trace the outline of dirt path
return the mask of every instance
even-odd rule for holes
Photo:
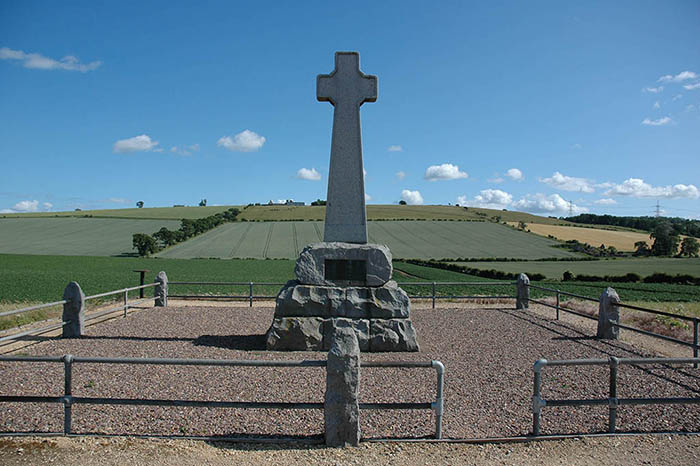
[[[380,465],[469,464],[492,465],[513,464],[537,466],[550,464],[579,466],[602,465],[683,465],[700,464],[700,436],[668,435],[588,438],[520,443],[486,444],[384,443],[362,443],[359,448],[337,449],[306,445],[277,445],[231,444],[184,440],[147,440],[128,438],[19,438],[0,440],[0,458],[5,466],[26,465],[80,464],[85,466],[134,464],[160,466],[171,465],[228,465],[232,464],[291,465],[319,464],[324,465],[351,464],[371,464]]]

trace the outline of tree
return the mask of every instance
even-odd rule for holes
[[[404,200],[400,200],[399,203],[399,205],[407,205],[407,202]]]
[[[144,206],[144,201],[138,201],[136,204],[137,207],[139,208],[143,208]]]
[[[153,238],[161,242],[161,246],[164,247],[170,246],[175,244],[178,242],[177,235],[177,231],[172,231],[166,228],[167,227],[162,227],[159,231],[153,234]]]
[[[139,256],[145,256],[154,253],[158,251],[158,246],[155,239],[149,235],[140,233],[133,234],[132,242],[133,248],[137,249]]]
[[[648,245],[649,244],[645,241],[639,241],[634,243],[635,250],[634,255],[637,256],[648,256],[651,254],[651,250]]]
[[[207,205],[207,199],[203,199],[199,202],[199,206],[202,207]]]
[[[681,243],[680,255],[690,257],[697,257],[700,250],[700,244],[696,238],[690,237],[685,237]]]
[[[653,255],[658,256],[666,256],[675,255],[678,249],[680,238],[671,227],[670,223],[664,221],[658,223],[650,235],[654,242],[651,249]]]

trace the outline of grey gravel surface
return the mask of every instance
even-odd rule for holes
[[[440,360],[446,365],[444,436],[453,438],[496,437],[528,434],[531,424],[532,363],[539,358],[558,359],[650,356],[623,343],[596,341],[574,327],[527,312],[465,305],[462,309],[414,310],[412,314],[422,351],[417,353],[362,354],[362,360]],[[191,307],[152,308],[88,328],[85,339],[51,339],[23,350],[22,354],[139,357],[241,359],[326,359],[323,352],[264,352],[264,334],[274,313],[272,308]],[[74,367],[73,392],[75,396],[132,397],[214,400],[323,402],[325,375],[324,368],[241,368],[138,366],[79,364]],[[241,410],[233,409],[95,406],[79,405],[73,407],[73,432],[128,434],[295,436],[304,438],[322,435],[324,414],[319,410]],[[435,396],[435,372],[431,369],[362,368],[361,401],[432,401]],[[700,396],[700,370],[625,366],[620,369],[618,388],[620,397],[651,396]],[[619,431],[700,431],[700,406],[670,406],[622,407],[617,411]],[[63,387],[62,364],[1,363],[0,368],[0,394],[61,395]],[[602,367],[544,369],[543,397],[576,398],[607,397],[609,369]],[[364,437],[427,437],[434,433],[434,417],[430,411],[362,411],[361,427]],[[24,405],[4,403],[0,405],[0,431],[62,431],[62,405]],[[604,432],[607,427],[607,407],[580,407],[576,408],[544,408],[542,433]]]

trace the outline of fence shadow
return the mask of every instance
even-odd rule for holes
[[[254,351],[258,350],[262,351],[266,350],[265,334],[259,335],[203,335],[197,338],[192,341],[193,345],[198,346],[216,347],[225,349],[249,351]]]

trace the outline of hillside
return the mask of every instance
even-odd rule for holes
[[[296,206],[270,205],[230,206],[198,206],[171,207],[155,207],[91,210],[59,212],[41,212],[2,214],[0,218],[43,218],[66,217],[82,218],[86,217],[99,218],[148,219],[179,220],[185,218],[192,219],[201,218],[222,212],[232,207],[236,207],[242,210],[239,219],[254,221],[323,220],[325,216],[325,206]],[[409,205],[367,205],[367,220],[452,220],[475,221],[494,220],[499,216],[501,221],[564,225],[569,225],[573,223],[554,218],[546,217],[520,212],[438,205],[413,206]]]

